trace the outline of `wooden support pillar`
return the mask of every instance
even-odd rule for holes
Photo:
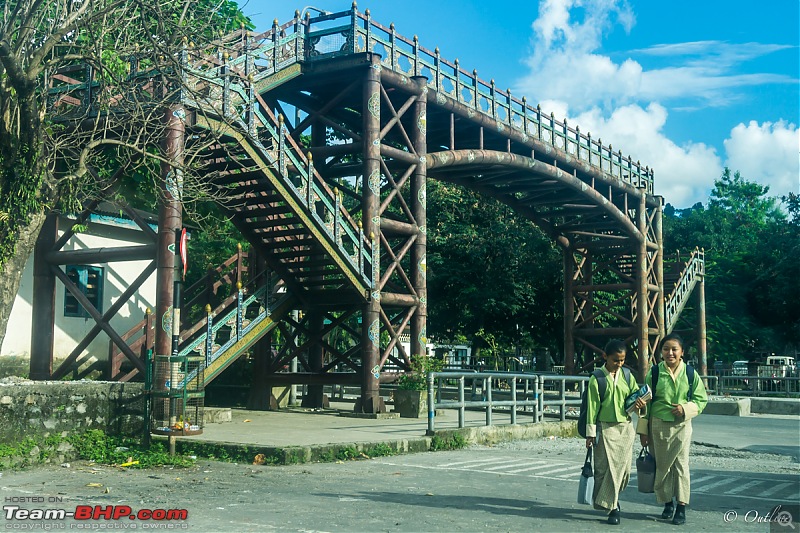
[[[247,408],[253,410],[278,410],[277,400],[272,393],[272,384],[269,379],[270,371],[272,364],[272,333],[268,333],[256,342],[253,348],[253,360],[252,379],[248,395]],[[259,288],[265,286],[267,291],[271,289],[268,285],[266,260],[252,248],[248,253],[248,269],[249,279],[259,279],[255,287]]]
[[[426,165],[427,143],[427,114],[426,109],[427,87],[427,77],[416,77],[412,79],[420,91],[414,109],[414,125],[412,131],[413,147],[419,160],[411,180],[411,209],[414,217],[417,230],[416,238],[411,253],[411,280],[418,299],[418,304],[411,321],[410,347],[411,357],[427,355],[427,305],[426,260],[427,237],[426,222],[427,215],[426,204],[426,193],[427,169]]]
[[[325,351],[323,343],[322,333],[324,329],[324,315],[322,311],[313,308],[308,310],[308,324],[311,343],[308,352],[308,361],[311,372],[322,373],[324,366]],[[301,406],[312,408],[324,408],[329,407],[329,400],[324,393],[324,384],[308,384]],[[319,119],[312,122],[311,139],[312,146],[325,146],[326,140],[326,124]],[[319,246],[312,246],[317,255],[312,257],[320,260],[324,260],[325,252]],[[318,204],[318,214],[322,219],[326,215]],[[316,169],[319,173],[321,166]],[[312,175],[308,179],[315,179]],[[315,279],[322,280],[321,276]],[[314,206],[308,207],[315,210]]]
[[[701,375],[707,375],[707,342],[706,319],[706,311],[705,292],[704,275],[701,275],[696,286],[697,300],[697,347],[698,353],[699,371]]]
[[[166,126],[163,150],[167,159],[174,162],[174,166],[166,163],[161,164],[161,196],[159,206],[158,233],[156,318],[157,322],[155,344],[155,354],[168,356],[171,352],[172,329],[164,327],[172,322],[173,285],[175,278],[175,255],[178,251],[174,232],[182,226],[182,206],[180,196],[182,184],[182,171],[180,167],[183,161],[185,127],[181,116],[186,116],[182,106],[175,105],[165,110],[164,119]]]
[[[176,318],[173,311],[174,284],[176,273],[176,256],[177,252],[176,231],[182,226],[182,208],[181,199],[183,154],[185,139],[184,108],[179,105],[172,105],[164,111],[165,134],[162,145],[162,150],[166,160],[171,163],[162,162],[158,219],[156,311],[156,330],[154,350],[155,355],[165,357],[172,354],[173,322]],[[156,419],[168,420],[171,426],[174,422],[177,415],[173,400],[165,399],[159,402],[153,402],[154,415]],[[157,365],[154,373],[153,390],[158,391],[166,391],[171,372],[170,365]],[[175,438],[171,436],[169,440],[170,453],[174,455],[175,445]]]
[[[647,253],[646,196],[644,190],[640,190],[639,204],[637,212],[637,223],[640,234],[640,240],[636,256],[636,269],[635,273],[636,293],[636,313],[635,328],[638,345],[638,361],[637,378],[639,382],[643,382],[649,366],[649,335],[648,320],[649,316],[648,301],[648,276]]]
[[[55,323],[55,301],[56,279],[49,266],[45,256],[52,250],[57,238],[58,226],[58,215],[52,212],[46,218],[36,242],[34,250],[33,296],[31,332],[30,378],[34,380],[46,380],[51,378],[52,372]]]
[[[375,55],[370,55],[370,65],[364,78],[362,107],[363,125],[363,170],[362,199],[363,227],[365,235],[369,237],[372,245],[372,286],[368,301],[364,306],[362,317],[361,352],[362,359],[361,376],[361,396],[355,407],[356,412],[373,413],[385,412],[385,407],[379,393],[380,329],[380,261],[379,240],[380,224],[379,211],[381,175],[380,132],[381,105],[380,58]]]
[[[582,318],[584,320],[593,314],[595,310],[594,306],[595,300],[595,290],[593,277],[594,269],[594,255],[590,250],[586,250],[583,255],[584,259],[581,269],[582,279],[582,284],[588,290],[583,309]],[[596,358],[603,354],[597,354],[589,348],[584,347],[581,352],[583,356],[576,364],[577,369],[583,368]],[[587,333],[591,335],[594,328],[595,319],[593,317],[588,323],[583,326]],[[593,344],[596,341],[592,340]]]
[[[564,375],[570,375],[574,374],[574,366],[575,351],[574,336],[575,312],[573,296],[574,292],[574,274],[575,270],[574,255],[570,248],[565,248],[563,252],[564,276],[564,366]]]
[[[310,311],[308,319],[309,334],[312,340],[308,350],[308,361],[311,373],[321,373],[324,365],[324,349],[322,343],[322,333],[324,326],[324,315],[318,311]],[[302,406],[312,408],[320,408],[327,407],[327,404],[322,384],[309,384],[307,387],[307,394],[303,397]]]

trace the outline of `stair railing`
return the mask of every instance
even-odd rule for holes
[[[665,314],[666,332],[670,333],[673,329],[686,305],[693,290],[701,276],[705,275],[704,250],[696,248],[691,253],[688,259],[683,263],[679,278],[672,290],[665,298]],[[680,254],[676,253],[676,260],[673,264],[680,265]]]
[[[559,122],[551,112],[548,116],[540,108],[529,105],[526,98],[516,98],[507,90],[498,89],[493,80],[487,82],[479,78],[476,70],[468,71],[461,68],[458,59],[452,62],[441,58],[438,48],[433,51],[420,46],[417,38],[410,39],[397,34],[393,24],[387,27],[373,21],[368,10],[361,14],[354,6],[353,10],[310,18],[302,23],[306,25],[305,48],[305,61],[314,61],[347,54],[371,52],[382,55],[382,66],[405,76],[423,76],[428,79],[427,87],[436,91],[437,103],[443,104],[450,98],[497,121],[499,132],[508,127],[521,132],[524,140],[530,136],[561,150],[583,163],[652,193],[654,179],[653,170],[619,151],[614,151],[610,145],[603,146],[601,139],[593,139],[590,133],[582,134],[579,127],[570,127],[565,119]],[[350,19],[337,26],[331,26],[333,19]]]
[[[246,262],[248,255],[238,245],[236,253],[216,268],[208,270],[205,276],[184,290],[184,298],[182,318],[181,339],[189,340],[205,325],[207,315],[197,318],[192,317],[192,308],[200,303],[209,304],[214,302],[214,298],[224,286],[235,286],[241,282],[248,269]],[[143,319],[121,336],[143,361],[147,350],[154,349],[156,318],[148,308]],[[108,379],[127,382],[139,372],[135,368],[125,374],[121,374],[121,367],[126,357],[116,345],[109,340]],[[238,290],[215,304],[212,311],[220,314],[237,299]]]
[[[277,118],[253,87],[261,73],[257,74],[258,65],[253,61],[245,61],[245,77],[234,74],[234,69],[229,68],[230,58],[223,54],[221,67],[204,70],[197,68],[197,63],[186,63],[185,70],[188,79],[203,79],[189,84],[195,87],[204,86],[214,88],[204,92],[209,98],[198,99],[197,94],[186,97],[183,103],[217,113],[238,126],[242,133],[246,133],[252,144],[279,175],[286,186],[295,196],[295,200],[303,205],[309,214],[325,232],[332,243],[342,251],[352,270],[356,272],[366,286],[371,287],[372,245],[360,226],[354,221],[342,203],[337,190],[331,190],[315,170],[311,153],[305,155],[292,136],[288,134],[282,115]],[[270,141],[271,148],[266,147],[264,141]],[[290,60],[284,60],[281,64],[291,64]],[[284,42],[274,39],[273,44]]]

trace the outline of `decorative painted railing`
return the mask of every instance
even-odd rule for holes
[[[278,38],[270,41],[268,46],[250,47],[248,39],[232,51],[245,50],[235,58],[226,52],[215,57],[191,50],[188,43],[181,56],[183,86],[177,93],[181,102],[202,112],[217,115],[244,135],[267,163],[277,171],[295,201],[304,206],[308,214],[342,252],[350,267],[367,287],[371,287],[372,242],[378,238],[365,235],[360,224],[356,223],[343,205],[340,192],[330,189],[315,170],[311,154],[305,155],[295,139],[289,135],[282,116],[276,117],[256,90],[265,79],[302,58],[302,50],[276,57],[276,51],[283,50],[292,39]],[[88,68],[74,69],[77,76],[58,75],[58,85],[49,90],[48,109],[66,118],[91,113],[96,105],[97,96],[102,89],[94,79],[94,70]],[[139,87],[147,93],[155,89],[149,80],[158,69],[140,70],[136,59],[131,59],[130,80],[140,80]],[[261,61],[267,54],[273,61]]]
[[[242,250],[241,245],[237,245],[237,252],[215,268],[209,268],[207,274],[183,290],[181,337],[182,341],[191,339],[205,326],[207,311],[203,312],[203,308],[209,305],[213,307],[212,313],[222,313],[229,309],[236,299],[236,288],[249,275],[248,254]],[[148,307],[143,319],[120,337],[128,343],[132,351],[144,361],[147,350],[154,350],[156,319]],[[125,356],[114,342],[109,341],[109,380],[120,381],[128,381],[138,374],[138,369],[134,368],[125,372],[121,371]]]
[[[274,69],[259,70],[259,62],[255,59],[258,49],[250,51],[245,40],[247,53],[233,59],[226,53],[221,56],[221,63],[209,66],[208,57],[199,57],[193,62],[193,54],[185,53],[184,76],[187,88],[182,102],[188,106],[214,112],[228,121],[236,124],[271,166],[275,168],[296,201],[305,206],[307,212],[340,249],[366,286],[371,287],[372,243],[364,233],[360,224],[356,224],[343,206],[340,191],[330,189],[315,170],[311,154],[304,155],[301,148],[288,133],[283,117],[275,116],[257,92],[255,86],[268,75],[275,73]],[[273,43],[272,51],[280,48],[279,41]],[[293,63],[289,59],[269,65]]]
[[[705,275],[704,250],[696,249],[691,252],[688,259],[683,263],[679,278],[673,289],[667,296],[665,300],[665,320],[667,333],[671,333],[679,318],[681,313],[686,305],[693,290],[701,276]],[[676,266],[681,266],[679,260]]]
[[[230,67],[245,73],[253,72],[252,85],[268,88],[271,77],[303,60],[309,62],[370,51],[382,56],[382,66],[404,76],[423,76],[427,78],[427,86],[436,91],[437,103],[443,103],[449,98],[496,120],[499,132],[508,127],[563,151],[594,168],[653,193],[653,170],[628,156],[586,133],[581,132],[578,126],[573,127],[536,107],[529,105],[525,97],[518,98],[496,87],[494,80],[487,82],[479,78],[476,70],[468,71],[461,67],[458,59],[452,62],[441,58],[438,48],[433,51],[420,46],[417,37],[410,39],[397,34],[393,24],[387,27],[373,21],[368,10],[361,14],[354,6],[351,10],[301,20],[297,11],[295,19],[281,26],[274,22],[272,29],[250,40],[245,32],[231,36],[227,41],[239,43],[232,47],[239,56],[229,61]],[[271,84],[277,84],[280,80],[272,80]]]
[[[240,289],[236,307],[216,321],[212,312],[208,313],[205,331],[183,347],[179,354],[191,356],[195,352],[204,360],[200,368],[204,373],[203,379],[205,384],[209,383],[229,365],[250,348],[269,331],[275,327],[297,303],[292,294],[283,294],[270,304],[269,299],[270,290],[263,288],[246,298]],[[196,377],[196,373],[188,373],[179,386],[184,387]],[[224,328],[228,330],[228,338],[221,344],[217,344],[217,338]],[[257,311],[256,316],[251,316],[251,311],[254,307]]]
[[[186,356],[194,352],[205,357],[207,368],[229,348],[239,341],[261,322],[271,314],[271,310],[283,304],[288,297],[285,293],[274,301],[270,301],[270,294],[272,287],[263,286],[248,295],[243,287],[238,288],[235,307],[220,317],[215,317],[208,305],[207,310],[206,326],[201,334],[182,347],[179,356]],[[221,344],[216,343],[217,338],[223,328],[229,331],[228,338]]]

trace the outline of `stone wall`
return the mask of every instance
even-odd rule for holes
[[[130,436],[141,435],[143,431],[144,405],[143,385],[139,383],[102,382],[90,381],[69,382],[61,381],[32,381],[16,378],[4,378],[0,383],[0,444],[13,446],[27,439],[41,441],[53,436],[65,437],[71,434],[96,429],[112,435]]]

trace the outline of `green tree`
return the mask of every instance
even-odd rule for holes
[[[770,196],[768,187],[747,180],[738,173],[726,169],[716,182],[706,208],[700,203],[686,210],[665,209],[665,249],[680,249],[696,245],[705,249],[708,351],[714,357],[730,361],[740,359],[757,348],[767,346],[776,349],[790,338],[791,324],[797,322],[797,312],[790,308],[788,298],[798,290],[790,280],[795,267],[789,258],[797,256],[797,231],[796,214],[791,223],[781,210],[777,198]]]
[[[516,214],[506,205],[457,186],[431,180],[428,186],[428,246],[429,331],[434,338],[451,341],[463,336],[473,344],[474,354],[477,358],[485,335],[490,335],[502,349],[522,342],[554,348],[561,342],[562,272],[560,254],[553,243],[531,222]]]
[[[176,88],[180,83],[177,53],[190,39],[202,47],[224,32],[250,24],[234,2],[205,0],[165,0],[151,3],[116,0],[71,1],[5,0],[0,13],[0,270],[0,344],[3,337],[22,273],[47,213],[54,208],[76,210],[79,201],[99,192],[113,171],[123,167],[131,175],[137,171],[152,176],[161,156],[158,148],[163,128],[163,101],[159,102],[157,91],[149,91],[149,99],[138,98],[143,92],[128,76],[128,59],[137,56],[140,70],[158,68],[160,86]],[[69,93],[65,86],[94,79],[91,94],[100,113],[88,113],[80,104],[91,92]],[[68,108],[71,121],[65,121],[51,110]],[[51,90],[60,86],[63,91],[56,95]],[[106,112],[124,107],[123,113]],[[95,75],[88,75],[88,66]]]
[[[752,259],[753,271],[756,273],[748,292],[748,303],[757,324],[770,330],[769,341],[774,350],[788,351],[792,347],[797,348],[800,344],[800,265],[800,196],[791,193],[783,198],[789,217],[785,222],[777,221],[764,230],[759,244]]]

